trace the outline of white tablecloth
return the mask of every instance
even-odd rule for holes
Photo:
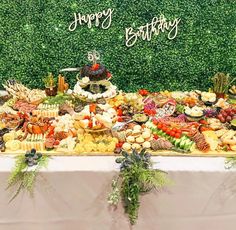
[[[1,156],[0,161],[0,230],[101,230],[121,230],[131,229],[120,205],[117,210],[112,210],[107,204],[106,200],[112,178],[117,175],[118,167],[114,157],[53,157],[47,169],[42,170],[36,184],[35,195],[33,199],[26,194],[21,194],[12,203],[8,204],[11,193],[5,190],[9,173],[14,164],[14,159],[9,156]],[[206,230],[235,230],[236,226],[236,170],[225,170],[224,165],[224,158],[175,157],[153,157],[154,166],[167,171],[174,184],[162,191],[148,194],[142,197],[139,218],[134,230]]]

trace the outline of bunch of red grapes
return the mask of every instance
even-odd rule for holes
[[[234,118],[236,115],[236,109],[230,108],[226,108],[228,109],[224,109],[220,111],[220,112],[217,116],[217,117],[222,123],[229,122],[234,119]]]

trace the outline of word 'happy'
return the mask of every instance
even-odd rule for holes
[[[168,39],[172,40],[173,39],[177,36],[178,30],[178,25],[181,19],[177,18],[172,21],[167,21],[163,14],[159,16],[161,17],[154,17],[151,22],[152,23],[147,23],[146,25],[142,26],[139,27],[137,32],[134,32],[134,30],[132,27],[128,28],[126,28],[126,46],[128,47],[132,47],[136,42],[138,38],[149,41],[151,40],[153,35],[158,35],[162,32],[169,31],[168,35]]]
[[[103,29],[107,29],[110,27],[112,20],[112,14],[114,10],[115,9],[110,9],[104,10],[101,12],[91,14],[83,15],[80,13],[74,13],[74,20],[69,26],[69,31],[73,31],[77,28],[78,24],[81,25],[87,24],[88,28],[91,28],[92,26],[92,22],[95,22],[95,26],[98,27],[101,23],[101,28]]]

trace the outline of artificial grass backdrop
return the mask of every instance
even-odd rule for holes
[[[128,91],[133,91],[139,88],[147,88],[151,90],[170,89],[207,89],[210,85],[209,78],[213,76],[217,71],[221,71],[236,75],[236,0],[229,0],[190,0],[104,0],[100,1],[94,0],[9,0],[0,0],[0,22],[1,26],[0,39],[0,81],[14,77],[31,87],[43,87],[42,77],[51,71],[56,75],[61,68],[81,66],[87,62],[87,52],[94,49],[98,50],[102,56],[102,61],[113,74],[113,82],[121,89]],[[181,18],[177,37],[173,40],[167,40],[167,33],[163,33],[158,36],[154,36],[150,42],[138,40],[134,46],[130,48],[125,47],[125,28],[130,27],[137,28],[151,21],[154,16],[158,16],[163,13],[167,19]],[[111,27],[106,30],[93,26],[90,30],[86,25],[77,27],[76,31],[70,32],[67,27],[73,20],[73,13],[89,14],[104,10],[109,8],[114,8]],[[75,74],[67,74],[71,85],[76,81]]]

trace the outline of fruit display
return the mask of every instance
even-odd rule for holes
[[[135,122],[139,123],[143,123],[147,122],[149,118],[148,117],[147,115],[143,114],[136,114],[132,117]]]
[[[218,98],[218,93],[229,91],[230,95],[235,95],[235,85],[225,90],[230,78],[223,74],[217,74],[214,78],[214,88],[208,92],[203,92],[195,90],[189,92],[173,91],[151,92],[146,89],[141,89],[137,92],[126,93],[118,90],[110,81],[111,75],[105,66],[95,61],[81,68],[80,76],[73,89],[68,89],[69,85],[66,83],[64,75],[59,75],[57,85],[51,73],[45,80],[45,87],[53,86],[56,90],[46,96],[45,91],[37,89],[30,89],[15,80],[8,80],[3,85],[9,94],[0,105],[0,147],[1,153],[23,153],[32,149],[51,154],[76,155],[85,154],[118,154],[123,151],[130,152],[134,149],[147,149],[154,154],[199,154],[205,156],[209,154],[221,154],[225,151],[236,155],[236,104],[229,100],[228,97]]]
[[[185,114],[188,120],[191,121],[197,121],[201,119],[203,119],[201,118],[205,115],[204,114],[203,108],[195,106],[191,108],[187,107],[186,106],[185,113]]]
[[[217,116],[218,119],[223,123],[227,122],[231,122],[234,118],[235,116],[236,118],[236,109],[228,108],[226,109],[222,109]]]
[[[212,104],[216,103],[217,99],[216,94],[214,93],[206,92],[202,92],[201,95],[201,100],[208,106],[212,105]]]
[[[99,99],[104,98],[111,98],[117,95],[117,87],[110,82],[111,77],[111,73],[106,69],[106,67],[101,64],[96,62],[96,59],[92,58],[93,64],[88,64],[82,67],[80,73],[80,77],[75,85],[72,93],[77,97],[83,100],[89,101],[91,102],[95,102]]]

